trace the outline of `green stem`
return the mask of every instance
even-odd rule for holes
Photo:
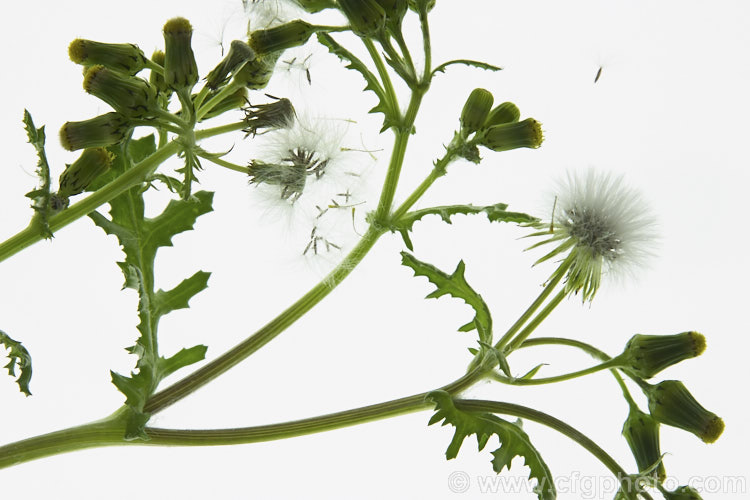
[[[148,413],[156,413],[176,402],[206,384],[242,361],[272,340],[321,301],[340,283],[344,280],[366,255],[385,230],[371,226],[350,253],[319,283],[284,311],[255,333],[219,357],[167,388],[153,395],[146,403],[144,411]]]
[[[561,267],[560,272],[556,272],[548,283],[544,287],[541,293],[527,309],[508,330],[500,340],[493,346],[497,349],[503,349],[510,340],[530,318],[554,290],[558,283],[562,280],[565,275],[565,271],[569,268],[572,262],[566,260]]]
[[[390,213],[404,160],[406,149],[423,95],[422,91],[413,91],[411,97],[408,109],[403,121],[403,125],[395,130],[395,136],[394,147],[389,166],[383,186],[374,219],[381,227],[388,227],[391,221],[391,217]]]
[[[396,40],[404,60],[408,66],[410,70],[410,72],[414,79],[416,79],[416,69],[411,56],[408,46],[405,42],[402,32],[400,30],[396,31],[392,32],[392,37]]]
[[[202,154],[198,153],[197,156],[203,158],[216,164],[231,170],[246,174],[248,174],[248,167],[235,164],[209,154]]]
[[[613,360],[610,356],[593,346],[587,343],[573,339],[557,337],[540,337],[538,338],[525,340],[518,348],[530,347],[538,345],[561,345],[573,347],[580,349],[594,357],[605,362]],[[630,407],[637,406],[630,393],[622,377],[617,369],[612,368],[610,371],[616,380],[622,391],[624,397]]]
[[[384,87],[385,94],[388,100],[388,105],[392,114],[400,113],[400,110],[396,94],[388,72],[382,59],[376,47],[372,41],[366,38],[361,38],[369,54],[375,65]]]
[[[195,131],[195,139],[199,140],[219,135],[230,132],[239,131],[248,126],[244,121],[240,121],[215,127]]]
[[[506,355],[513,351],[527,339],[531,334],[551,313],[567,295],[566,289],[562,289],[558,293],[528,324],[508,345]]]
[[[142,182],[162,163],[171,156],[178,152],[180,145],[175,141],[171,141],[140,162],[117,178],[82,200],[49,219],[49,228],[53,232],[88,214],[121,194],[130,188]],[[41,240],[44,236],[35,228],[30,226],[0,244],[0,262],[29,246]]]
[[[431,80],[432,53],[430,32],[429,28],[428,17],[426,10],[420,10],[419,13],[420,24],[422,33],[425,59],[424,70],[422,81],[429,85]]]
[[[530,385],[540,385],[570,380],[615,367],[619,364],[618,360],[613,359],[603,363],[578,371],[550,377],[526,379],[522,378],[511,378],[495,373],[492,376],[493,379],[506,384],[523,386]]]
[[[456,150],[449,148],[444,156],[436,162],[434,167],[430,173],[399,207],[393,213],[391,219],[396,221],[405,215],[410,208],[418,201],[435,181],[446,173],[447,166],[456,158]]]
[[[209,112],[224,99],[242,86],[231,80],[227,85],[200,107],[196,111],[196,121],[199,121]]]

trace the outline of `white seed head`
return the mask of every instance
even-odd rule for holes
[[[566,288],[571,292],[581,292],[584,300],[592,300],[599,286],[603,274],[614,277],[630,274],[642,267],[653,253],[654,243],[656,239],[655,220],[640,193],[626,185],[622,177],[590,169],[581,174],[569,172],[566,178],[559,182],[556,188],[552,220],[547,224],[537,226],[543,230],[534,235],[550,237],[536,246],[546,243],[557,243],[557,247],[537,262],[542,262],[569,250],[568,256],[563,262],[566,269]]]

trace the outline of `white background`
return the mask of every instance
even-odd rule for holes
[[[581,338],[615,355],[633,333],[668,334],[697,329],[708,337],[706,354],[668,370],[663,377],[683,380],[700,402],[724,418],[727,430],[714,446],[676,429],[662,428],[662,446],[668,473],[682,484],[695,477],[713,477],[703,498],[741,498],[716,483],[734,477],[747,487],[747,308],[748,152],[750,12],[745,2],[547,2],[462,1],[439,0],[432,16],[435,63],[464,56],[504,66],[498,73],[456,68],[436,78],[406,160],[401,198],[420,180],[452,135],[465,97],[480,85],[543,123],[547,140],[541,149],[485,155],[483,165],[455,164],[419,205],[508,202],[511,208],[541,216],[545,190],[568,169],[597,168],[622,174],[642,191],[660,221],[657,256],[633,283],[603,288],[590,308],[573,299],[563,303],[537,334]],[[206,388],[153,418],[159,427],[206,428],[255,425],[306,417],[373,403],[437,387],[461,375],[473,337],[453,331],[471,317],[468,308],[453,299],[421,300],[432,288],[399,264],[400,238],[387,234],[353,275],[323,303],[259,353]],[[479,454],[468,439],[458,458],[447,463],[443,455],[453,430],[426,426],[428,412],[280,442],[200,449],[139,447],[95,449],[49,458],[0,471],[0,498],[105,498],[460,498],[447,487],[451,472],[465,471],[471,480],[468,496],[481,498],[477,477],[492,477],[489,449]],[[0,264],[0,328],[24,343],[34,358],[33,397],[24,398],[7,376],[0,379],[0,444],[106,416],[123,399],[109,381],[108,369],[126,373],[135,361],[122,350],[136,339],[135,294],[121,291],[122,277],[114,262],[122,258],[115,241],[85,219]],[[31,213],[23,194],[33,188],[35,157],[20,125],[24,106],[48,129],[48,154],[56,175],[76,157],[57,146],[56,132],[66,120],[82,120],[108,110],[107,106],[82,92],[80,68],[67,60],[67,44],[76,37],[138,44],[148,54],[160,45],[163,21],[180,14],[195,25],[194,43],[202,75],[219,60],[222,27],[227,42],[244,34],[240,2],[13,2],[0,19],[3,61],[1,126],[3,151],[0,235],[6,238],[26,226]],[[167,289],[199,269],[211,271],[210,288],[161,323],[163,352],[205,342],[211,359],[256,330],[319,280],[331,256],[313,260],[300,256],[310,229],[269,213],[242,175],[208,165],[200,177],[203,188],[216,191],[215,212],[200,219],[195,232],[175,237],[175,248],[159,252],[156,284]],[[497,331],[503,331],[535,296],[552,267],[529,268],[540,253],[523,253],[525,230],[464,217],[450,226],[431,220],[418,224],[413,236],[417,256],[451,272],[461,257],[467,262],[467,278],[491,306]],[[559,417],[585,432],[631,470],[635,467],[620,431],[627,409],[610,375],[604,373],[551,387],[517,389],[485,384],[468,395],[529,404]],[[390,134],[377,138],[364,112],[375,103],[358,76],[346,73],[335,59],[311,44],[297,53],[310,58],[311,88],[299,71],[279,73],[267,91],[296,98],[296,107],[361,122],[350,127],[354,147],[388,147]],[[556,476],[569,479],[558,498],[612,498],[606,470],[571,441],[529,422],[524,425]],[[561,348],[521,353],[511,367],[519,374],[541,361],[552,364],[541,373],[549,375],[588,366],[590,358]],[[239,144],[230,158],[244,164],[252,147]],[[371,170],[375,185],[385,172],[386,152]],[[518,460],[508,478],[526,473]],[[239,136],[216,144],[217,149],[241,141]],[[502,498],[535,498],[509,493]]]

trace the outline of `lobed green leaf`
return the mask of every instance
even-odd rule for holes
[[[35,212],[31,222],[31,224],[36,226],[44,238],[51,239],[53,235],[49,227],[48,220],[51,214],[50,211],[51,187],[50,170],[46,155],[45,149],[46,135],[44,126],[38,128],[34,125],[32,117],[28,110],[24,110],[24,116],[23,121],[29,142],[36,150],[38,159],[36,173],[39,180],[39,187],[24,195],[32,200],[32,207]]]
[[[8,374],[12,377],[16,377],[16,367],[20,372],[16,381],[20,391],[27,396],[31,395],[29,385],[32,374],[32,367],[31,358],[29,352],[20,342],[13,339],[0,329],[0,345],[3,345],[8,351],[7,355],[9,362],[3,367],[8,370]]]
[[[501,446],[492,452],[493,458],[491,462],[495,472],[499,474],[506,468],[510,469],[513,458],[517,456],[522,457],[530,470],[529,478],[537,481],[534,488],[539,500],[554,500],[557,496],[551,472],[538,451],[533,445],[527,435],[518,424],[506,421],[491,413],[462,411],[456,408],[450,395],[443,391],[433,391],[427,397],[436,404],[436,411],[429,421],[428,426],[441,421],[443,426],[449,424],[455,426],[455,432],[446,452],[446,459],[455,459],[465,438],[472,435],[476,435],[479,451],[483,450],[491,436],[497,435]]]
[[[467,59],[457,59],[455,60],[451,60],[441,64],[434,69],[431,74],[433,78],[438,72],[444,73],[447,68],[452,65],[463,65],[482,69],[492,71],[499,71],[503,68],[479,61]]]

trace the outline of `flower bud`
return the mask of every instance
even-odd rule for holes
[[[99,64],[88,69],[84,78],[83,87],[86,92],[100,98],[126,117],[141,118],[147,115],[156,105],[154,89],[144,80],[133,76],[126,76],[120,73],[108,69]]]
[[[241,87],[223,99],[207,113],[201,118],[201,121],[215,117],[228,111],[240,109],[247,101],[247,88]],[[213,97],[210,93],[208,99]]]
[[[61,144],[66,150],[73,151],[86,148],[109,146],[121,142],[127,134],[130,128],[125,117],[117,112],[110,112],[85,121],[73,122],[67,122],[61,127],[59,135]]]
[[[192,26],[186,18],[177,17],[167,21],[163,28],[165,43],[165,53],[164,76],[167,85],[174,90],[190,89],[198,82],[198,70],[191,44],[192,32]]]
[[[151,69],[150,72],[149,83],[160,93],[171,93],[171,89],[168,88],[163,74]],[[165,63],[165,53],[159,49],[153,52],[151,57],[151,61],[163,67]]]
[[[681,486],[675,490],[671,492],[664,490],[665,489],[660,490],[664,496],[665,500],[703,500],[697,490],[689,486]]]
[[[532,118],[529,118],[519,122],[495,125],[484,131],[482,138],[477,142],[482,145],[494,151],[505,151],[520,148],[538,148],[543,141],[543,134],[541,128],[541,124]]]
[[[295,3],[304,10],[310,13],[316,13],[322,10],[330,8],[337,8],[335,1],[331,0],[293,0],[294,4]]]
[[[408,8],[408,0],[374,0],[378,3],[385,13],[386,17],[386,22],[390,23],[396,26],[400,26]]]
[[[102,65],[111,69],[124,72],[131,75],[135,74],[144,68],[146,64],[146,60],[142,51],[135,44],[113,44],[97,42],[83,39],[75,39],[69,46],[68,50],[70,59],[75,63],[88,66],[97,65]]]
[[[685,430],[694,434],[707,443],[713,443],[719,438],[724,429],[724,424],[721,418],[701,406],[689,392],[682,382],[674,380],[667,380],[654,385],[647,386],[644,390],[648,398],[650,414],[659,422]]]
[[[58,196],[64,199],[81,193],[98,177],[110,168],[114,158],[112,154],[103,148],[85,149],[80,157],[72,164],[68,165],[59,178],[59,185]]]
[[[495,125],[518,122],[520,118],[520,112],[517,106],[510,102],[504,102],[491,110],[488,115],[485,123],[485,127],[491,127]]]
[[[256,52],[260,54],[266,54],[280,51],[305,44],[310,37],[315,31],[313,25],[301,20],[296,20],[268,29],[257,30],[251,33],[249,43],[250,47]]]
[[[206,77],[207,85],[210,89],[214,90],[223,84],[226,80],[229,74],[233,72],[246,62],[254,60],[256,55],[252,48],[245,42],[238,40],[234,40],[231,44],[228,52],[225,58]]]
[[[266,104],[254,105],[250,104],[244,109],[245,113],[245,122],[247,126],[243,131],[254,136],[262,129],[265,131],[283,128],[288,128],[292,126],[296,115],[295,110],[290,100],[286,98],[282,98],[272,103]]]
[[[652,475],[661,482],[665,479],[666,473],[661,458],[659,431],[659,424],[652,416],[641,411],[633,405],[623,426],[622,432],[634,456],[639,472],[642,472],[653,469]],[[657,464],[656,468],[652,468]]]
[[[253,60],[246,63],[234,76],[234,81],[238,84],[254,90],[265,88],[270,80],[277,61],[282,52],[274,52],[258,56]]]
[[[629,340],[623,353],[619,357],[622,362],[622,366],[635,375],[642,378],[650,378],[664,369],[683,360],[699,356],[705,349],[705,337],[697,332],[686,332],[674,335],[635,335]]]
[[[494,99],[492,94],[486,90],[481,88],[477,88],[472,91],[463,108],[460,120],[463,131],[468,135],[475,132],[483,126],[492,107]]]
[[[374,0],[338,0],[340,9],[348,19],[353,32],[359,36],[371,36],[376,35],[383,29],[386,18],[385,10]]]
[[[248,168],[251,184],[259,184],[264,183],[281,187],[281,199],[289,199],[293,202],[297,200],[301,195],[305,187],[307,174],[305,166],[296,164],[288,165],[274,164],[268,163],[258,160],[252,160]]]

